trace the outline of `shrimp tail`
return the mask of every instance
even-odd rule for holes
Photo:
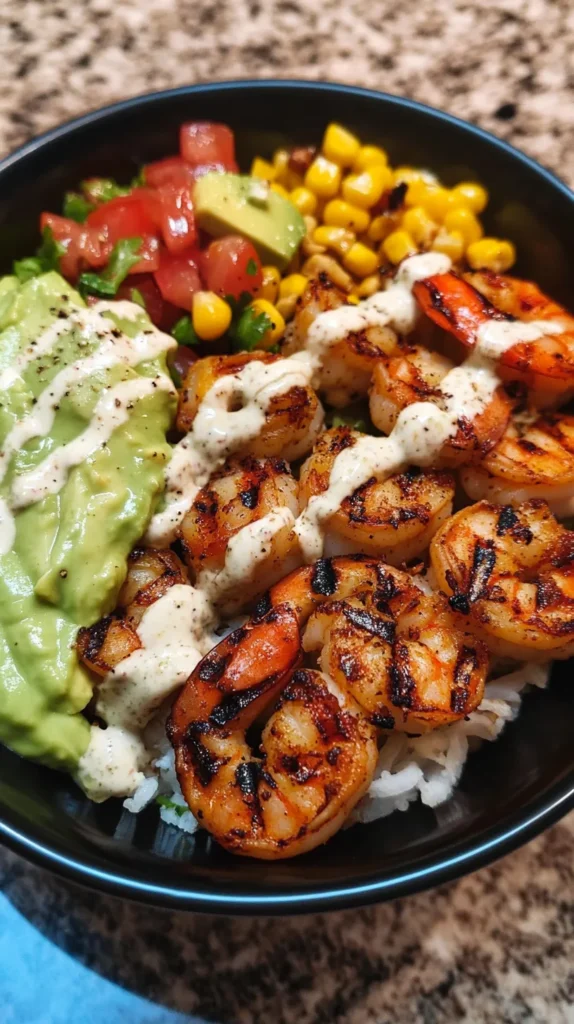
[[[414,284],[413,292],[423,311],[434,323],[454,336],[467,347],[474,347],[478,328],[489,320],[514,320],[512,316],[502,312],[492,305],[482,294],[466,281],[451,272],[443,274],[437,274]]]

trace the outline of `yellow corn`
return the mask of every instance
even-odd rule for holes
[[[273,158],[273,166],[275,170],[275,181],[280,184],[289,191],[291,191],[301,185],[302,181],[300,175],[290,169],[289,165],[290,153],[285,149],[279,149],[275,151]]]
[[[381,283],[379,273],[365,277],[354,289],[354,294],[360,299],[369,297],[379,290]]]
[[[277,182],[272,182],[270,185],[270,190],[274,191],[284,199],[290,199],[290,194],[284,186]]]
[[[202,340],[208,341],[215,340],[225,333],[231,323],[232,313],[230,305],[213,292],[209,291],[199,291],[194,293],[192,305],[192,320],[195,331]]]
[[[333,250],[340,255],[347,253],[356,241],[356,237],[354,233],[341,227],[325,225],[321,225],[313,231],[313,241],[320,245]]]
[[[262,283],[258,293],[259,297],[263,298],[272,303],[276,301],[279,291],[281,276],[277,267],[272,265],[267,265],[262,267]]]
[[[311,164],[306,172],[304,182],[305,186],[318,197],[328,199],[336,195],[339,190],[341,179],[341,170],[339,166],[321,155],[319,154]]]
[[[360,173],[371,166],[380,165],[386,166],[388,162],[388,158],[386,153],[382,148],[372,145],[366,145],[360,147],[353,165],[353,169],[356,173]]]
[[[259,157],[255,157],[252,163],[250,172],[251,176],[267,181],[270,183],[274,181],[277,175],[277,171],[273,164]]]
[[[416,168],[409,166],[400,166],[394,170],[394,184],[397,185],[403,182],[409,184],[420,182],[427,184],[433,184],[435,179],[429,172],[422,169]]]
[[[489,198],[487,190],[479,184],[474,182],[460,182],[452,191],[454,199],[458,205],[465,205],[476,214],[480,214],[486,206]]]
[[[433,184],[420,180],[410,184],[405,198],[406,206],[421,206],[435,222],[441,223],[452,206],[452,193],[442,186]]]
[[[351,167],[360,149],[360,143],[359,139],[342,126],[336,123],[330,123],[327,128],[324,135],[322,147],[323,152],[326,157],[341,167]]]
[[[256,315],[263,313],[268,316],[272,325],[263,336],[260,340],[258,347],[267,349],[273,346],[281,337],[285,328],[285,320],[274,304],[263,298],[257,298],[249,305]]]
[[[456,230],[461,232],[465,240],[467,246],[479,240],[483,234],[482,226],[472,211],[466,207],[460,207],[448,211],[444,218],[444,226],[447,231],[451,231]]]
[[[308,215],[313,215],[317,208],[317,198],[312,191],[305,187],[298,187],[291,192],[289,196],[290,201],[294,204],[303,216]]]
[[[363,278],[373,274],[378,267],[379,263],[379,258],[377,254],[361,242],[355,242],[348,251],[343,258],[343,263],[345,267],[349,272],[358,277]]]
[[[326,205],[323,214],[323,219],[325,224],[344,228],[358,233],[362,233],[366,231],[369,225],[370,219],[367,211],[340,199],[332,199]]]
[[[388,167],[381,165],[374,165],[359,174],[353,174],[346,177],[342,184],[342,194],[346,201],[363,209],[369,209],[379,201],[385,189],[392,187],[393,179],[392,173]]]
[[[396,217],[387,215],[382,215],[372,219],[367,233],[369,240],[376,243],[381,241],[391,233],[397,226]]]
[[[449,232],[440,228],[431,245],[431,250],[445,254],[455,263],[461,261],[465,248],[465,242],[463,234],[457,230]]]
[[[501,240],[490,237],[485,237],[470,244],[466,251],[466,257],[469,264],[473,269],[485,269],[500,273],[507,271],[514,264],[516,257],[516,251],[514,246],[509,240]]]
[[[428,214],[423,206],[417,206],[409,209],[403,214],[401,225],[411,236],[416,244],[421,248],[428,248],[432,240],[438,229],[438,225]]]
[[[390,234],[382,243],[381,249],[383,253],[390,262],[394,264],[398,264],[404,259],[418,251],[415,242],[408,232],[402,229],[398,229]]]
[[[359,297],[355,294],[352,293],[347,296],[347,302],[348,304],[357,305],[359,304]]]
[[[309,280],[302,274],[298,273],[292,273],[281,280],[279,287],[279,295],[281,299],[286,299],[294,296],[298,298],[302,295],[306,288]]]

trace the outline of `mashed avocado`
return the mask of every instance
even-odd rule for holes
[[[163,484],[163,470],[170,453],[165,436],[174,415],[174,394],[150,382],[148,393],[126,406],[126,420],[81,463],[70,469],[60,490],[15,510],[15,538],[8,552],[0,556],[0,740],[21,755],[73,772],[89,741],[89,725],[80,713],[91,698],[91,682],[77,660],[74,644],[78,627],[90,625],[113,608],[126,572],[126,558],[144,532]],[[57,273],[51,272],[21,284],[13,277],[0,279],[0,439],[3,445],[14,424],[34,412],[40,397],[63,369],[99,350],[106,332],[72,317],[85,307],[81,298]],[[94,409],[106,388],[143,377],[159,380],[158,373],[166,374],[164,353],[146,362],[105,366],[71,384],[55,406],[53,424],[45,435],[32,437],[11,458],[0,488],[0,496],[13,505],[13,480],[44,462],[50,454],[84,433],[93,420]],[[141,309],[134,320],[118,305],[119,315],[104,313],[112,337],[158,335]],[[37,357],[33,347],[58,322],[56,344]],[[29,361],[19,366],[14,362],[27,350]]]

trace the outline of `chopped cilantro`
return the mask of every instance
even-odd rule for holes
[[[176,803],[166,796],[160,795],[156,797],[156,802],[161,806],[167,809],[174,810],[178,817],[182,817],[188,810],[187,806]]]
[[[250,258],[246,266],[246,271],[247,275],[251,276],[255,276],[257,273],[257,265],[256,261],[252,258]]]
[[[368,410],[368,405],[364,402],[359,401],[349,405],[343,409],[333,409],[327,410],[326,417],[326,422],[328,427],[340,427],[345,426],[366,433],[372,433],[373,429]]]
[[[85,198],[89,202],[95,205],[100,205],[120,196],[128,195],[130,191],[129,187],[120,186],[112,178],[92,178],[81,182],[80,187]]]
[[[250,351],[257,347],[268,331],[273,328],[273,324],[269,316],[263,312],[258,312],[249,306],[241,312],[231,331],[234,351],[242,350]]]
[[[171,331],[172,335],[177,341],[181,345],[194,347],[200,344],[200,339],[196,333],[189,315],[185,315],[175,324]]]
[[[145,302],[144,298],[142,294],[136,287],[131,290],[130,297],[131,301],[139,305],[145,310],[146,308]]]
[[[132,180],[130,184],[130,188],[133,189],[142,187],[146,187],[145,167],[141,167],[136,176]]]
[[[63,215],[79,223],[84,223],[89,213],[92,211],[93,207],[82,194],[68,191],[65,195],[63,207]]]
[[[22,283],[34,277],[51,270],[60,271],[59,260],[66,250],[64,245],[56,240],[50,227],[46,226],[43,231],[42,238],[42,243],[38,249],[35,257],[14,261],[13,266],[13,273]]]
[[[115,296],[120,285],[127,276],[131,268],[140,261],[139,250],[142,243],[142,238],[121,239],[113,248],[108,264],[101,274],[89,272],[81,274],[78,283],[79,292],[83,295],[93,295],[105,298]]]

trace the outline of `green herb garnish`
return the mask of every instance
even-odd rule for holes
[[[263,312],[258,313],[250,306],[242,311],[236,322],[231,329],[234,351],[251,351],[256,348],[268,331],[273,328],[273,323],[269,316]]]
[[[93,178],[81,182],[80,187],[85,198],[91,203],[95,205],[100,205],[118,197],[128,195],[130,191],[130,187],[124,187],[117,184],[114,179],[108,178]]]
[[[247,275],[251,276],[255,276],[257,273],[257,265],[256,261],[252,258],[250,258],[246,266],[246,271]]]
[[[177,341],[181,345],[194,347],[200,344],[200,339],[195,330],[189,315],[185,315],[175,324],[171,331],[172,335]]]
[[[162,795],[156,796],[156,802],[161,806],[167,809],[174,810],[179,817],[182,817],[188,809],[187,806],[181,805],[176,803],[168,797]]]
[[[141,306],[145,310],[146,308],[145,301],[143,296],[141,292],[136,288],[132,288],[130,296],[131,301]]]
[[[78,289],[83,296],[92,295],[104,298],[115,296],[120,285],[126,278],[131,268],[139,262],[141,258],[139,252],[142,242],[141,238],[121,239],[113,248],[108,264],[101,274],[89,272],[81,274],[78,283]]]
[[[93,206],[87,200],[83,195],[73,192],[66,192],[63,207],[63,215],[79,223],[84,223],[89,213],[93,210]]]
[[[38,248],[35,256],[13,262],[13,274],[23,283],[40,274],[53,270],[60,271],[60,257],[66,253],[66,247],[55,239],[51,228],[47,225],[42,232],[42,245]]]
[[[366,433],[371,433],[375,432],[369,415],[368,404],[364,401],[357,401],[342,409],[335,409],[331,408],[326,410],[326,424],[328,428],[347,427]]]
[[[132,180],[130,184],[130,188],[133,189],[142,187],[146,187],[147,183],[145,177],[145,167],[141,167],[136,176]]]

